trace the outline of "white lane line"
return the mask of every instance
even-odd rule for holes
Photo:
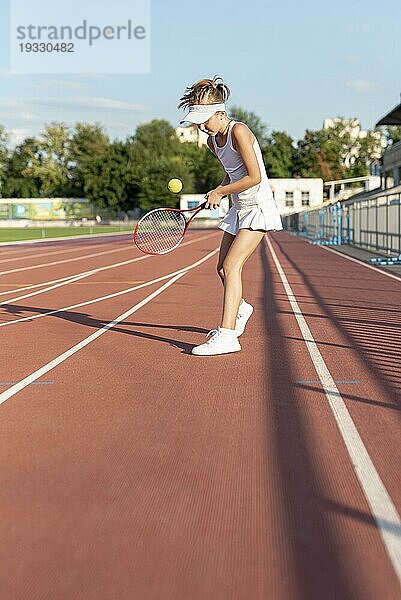
[[[319,246],[319,248],[332,252],[341,257],[356,263],[360,265],[373,270],[381,274],[394,279],[401,282],[401,277],[400,277],[374,266],[375,265],[368,264],[361,260],[349,256],[344,253],[342,253],[326,246]]]
[[[32,385],[49,385],[55,383],[52,381],[45,381],[41,382],[33,382]],[[0,382],[0,386],[7,385],[12,385],[18,383],[17,381],[13,381],[11,382]]]
[[[87,272],[82,272],[75,275],[70,275],[65,277],[36,284],[32,284],[27,286],[23,286],[9,290],[1,292],[0,291],[0,296],[2,296],[16,292],[26,291],[25,290],[38,288],[46,285],[56,283],[62,281],[67,281],[79,275],[86,273]]]
[[[7,248],[9,246],[30,245],[40,243],[55,243],[65,241],[76,241],[90,239],[103,239],[109,237],[121,237],[125,235],[132,235],[132,230],[126,231],[119,231],[106,233],[94,234],[73,235],[69,236],[61,237],[28,239],[24,240],[14,241],[8,241],[0,242],[0,251],[3,246]]]
[[[150,254],[141,256],[117,263],[115,263],[87,271],[68,276],[63,278],[31,285],[2,292],[0,292],[0,296],[16,292],[19,292],[44,286],[51,284],[62,282],[66,282],[61,285],[67,285],[74,282],[78,278],[88,277],[99,272],[125,265],[142,260],[151,258]],[[19,296],[15,298],[9,298],[1,303],[0,306],[6,304],[35,295],[40,294],[60,286],[51,286],[34,293],[23,296]],[[177,249],[211,237],[217,234],[213,233],[182,243]]]
[[[169,278],[183,272],[186,272],[198,266],[207,260],[219,251],[219,248],[217,248],[201,259],[186,267],[160,277],[126,289],[113,293],[76,304],[45,312],[40,314],[24,317],[10,321],[0,323],[0,327],[10,326],[19,323],[33,320],[69,310],[96,303],[122,295],[144,288]]]
[[[120,322],[124,320],[132,314],[148,303],[182,277],[191,269],[203,262],[218,252],[220,248],[217,248],[201,260],[178,273],[168,281],[144,299],[116,318],[86,338],[21,380],[19,382],[0,394],[0,404],[1,404],[54,368],[93,341]]]
[[[0,405],[20,391],[51,370],[99,337],[103,334],[138,310],[157,296],[183,276],[186,273],[184,272],[177,275],[137,304],[89,336],[26,377],[8,389],[4,392],[0,394]]]
[[[127,264],[141,260],[143,260],[148,257],[144,256],[143,257],[139,257],[111,265],[103,267],[71,277],[67,279],[63,278],[61,282],[41,289],[34,292],[11,298],[9,298],[0,303],[0,306],[6,305],[10,305],[11,303],[37,295],[41,294],[56,288],[71,284],[77,281],[91,276],[101,271],[106,269],[115,268],[122,265]]]
[[[348,451],[351,461],[375,520],[391,562],[401,584],[401,519],[374,465],[337,387],[312,335],[281,265],[270,240],[266,238],[268,247],[271,253],[302,335],[342,437]]]
[[[82,245],[75,248],[65,248],[67,249],[53,251],[50,249],[46,252],[28,255],[27,254],[5,258],[0,259],[0,263],[16,261],[21,260],[29,260],[34,258],[38,258],[44,256],[52,256],[60,254],[66,254],[74,252],[82,251],[89,248],[91,249],[103,247],[110,246],[110,241],[109,243],[88,245]],[[0,254],[4,257],[4,252]]]
[[[359,380],[335,380],[336,385],[337,384],[354,384],[356,385],[360,383]],[[298,380],[300,381],[295,381],[295,383],[300,384],[321,384],[320,380]]]
[[[19,272],[31,270],[62,264],[83,260],[101,255],[110,254],[127,250],[127,248],[117,248],[119,249],[107,250],[91,254],[87,254],[82,256],[61,260],[49,262],[42,263],[35,265],[27,266],[0,272],[0,275],[2,275]]]

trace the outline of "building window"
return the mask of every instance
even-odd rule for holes
[[[310,192],[308,191],[302,191],[302,206],[309,206],[310,202]]]
[[[381,166],[379,162],[376,161],[370,164],[370,175],[373,176],[380,176],[381,174]]]
[[[294,205],[294,192],[287,192],[289,191],[285,192],[285,203],[286,207],[293,207]]]

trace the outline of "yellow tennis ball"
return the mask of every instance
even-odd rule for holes
[[[168,182],[168,189],[173,193],[178,193],[182,190],[183,186],[183,185],[180,179],[174,178]]]

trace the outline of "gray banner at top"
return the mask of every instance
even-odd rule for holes
[[[150,0],[116,0],[109,2],[94,0],[69,0],[65,2],[56,3],[52,0],[43,0],[34,3],[30,0],[11,0],[11,29],[10,33],[11,53],[11,73],[79,73],[83,74],[96,73],[118,74],[123,73],[150,73]]]

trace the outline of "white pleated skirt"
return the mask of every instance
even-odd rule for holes
[[[226,231],[232,235],[236,235],[240,229],[245,229],[269,231],[277,231],[283,229],[280,214],[274,201],[267,201],[256,205],[245,207],[232,206],[218,226],[221,230]]]

